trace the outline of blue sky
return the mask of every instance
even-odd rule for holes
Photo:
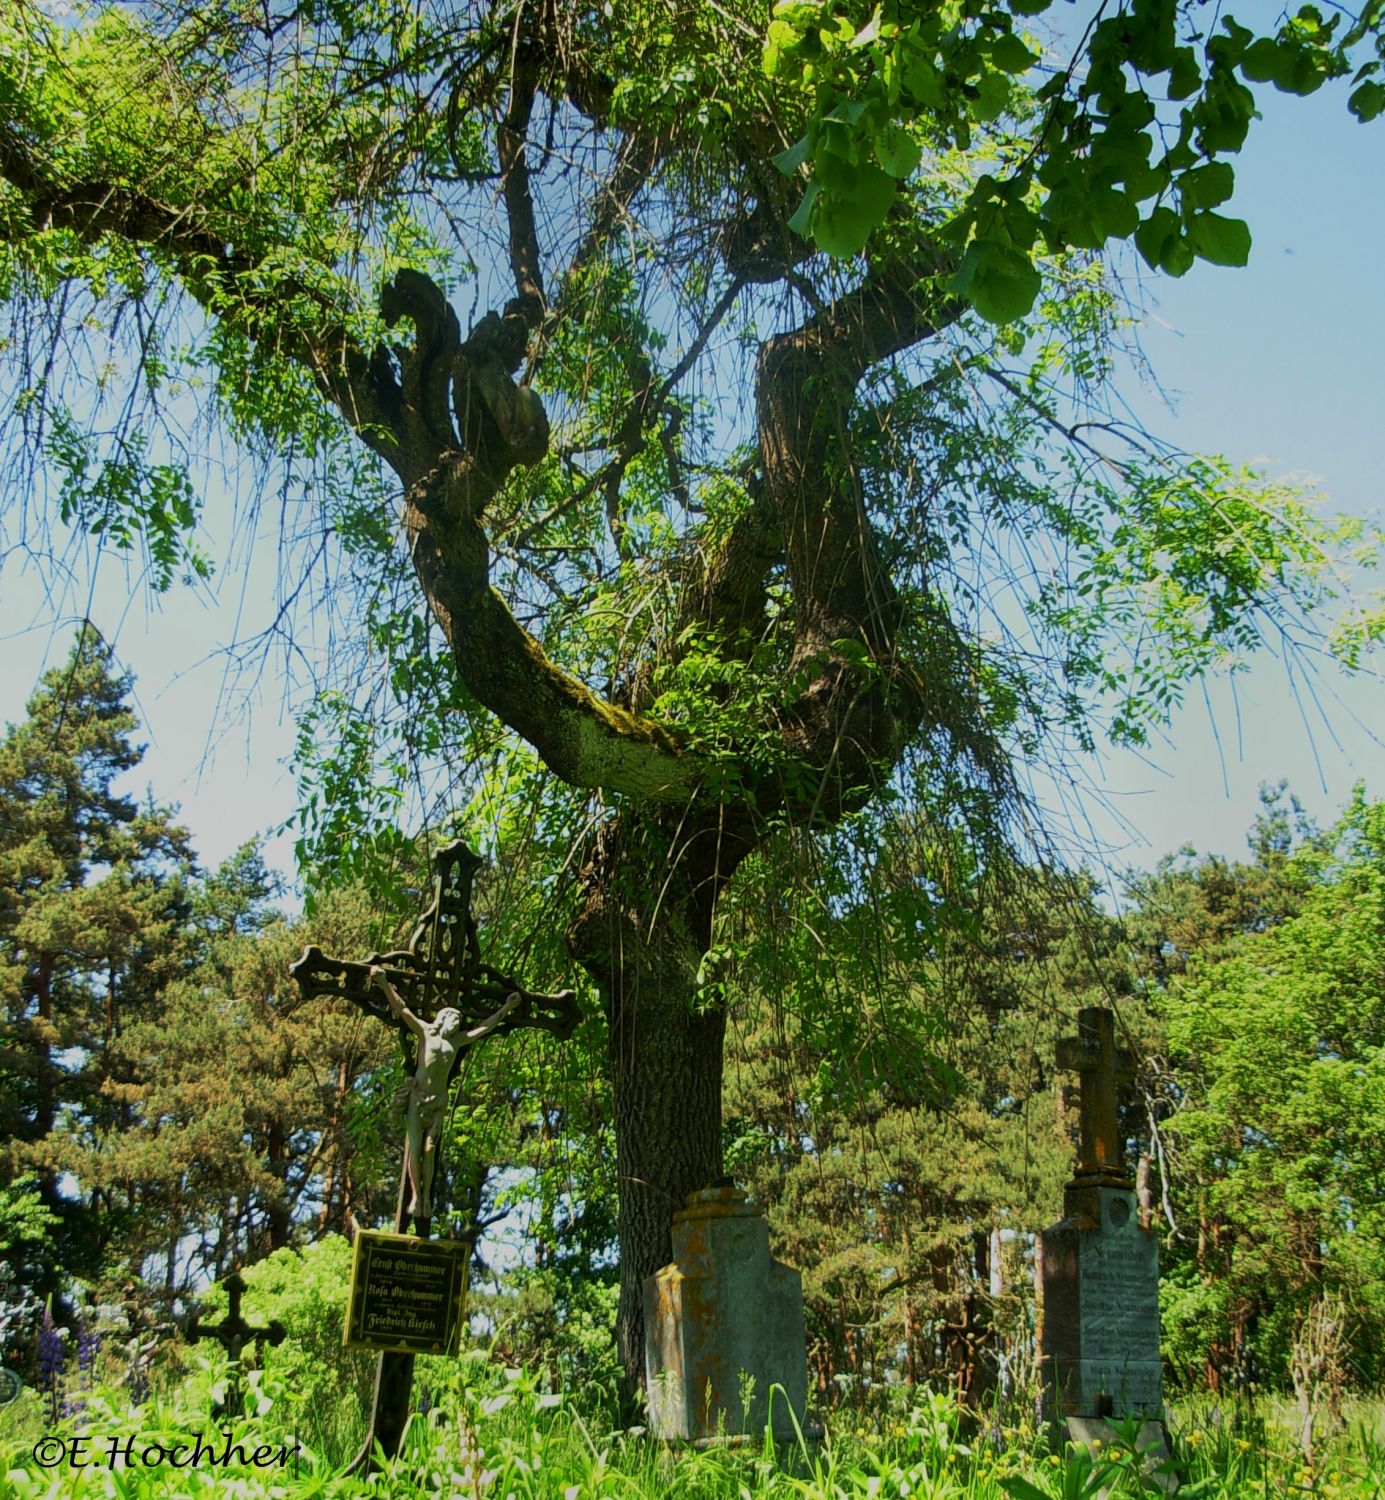
[[[1131,370],[1121,388],[1138,418],[1182,447],[1261,462],[1272,476],[1308,476],[1328,495],[1330,508],[1383,520],[1380,443],[1385,435],[1385,283],[1378,262],[1385,235],[1385,122],[1364,128],[1348,116],[1340,89],[1304,101],[1271,95],[1239,163],[1235,210],[1249,221],[1255,239],[1250,267],[1240,271],[1198,265],[1183,281],[1149,281],[1150,319],[1141,340],[1173,410]],[[1378,676],[1347,677],[1329,666],[1309,679],[1266,657],[1231,690],[1224,680],[1193,691],[1165,740],[1144,756],[1114,752],[1077,771],[1093,792],[1051,808],[1061,841],[1104,848],[1109,865],[1145,864],[1185,843],[1234,855],[1242,853],[1260,782],[1287,777],[1314,815],[1329,821],[1357,778],[1385,793],[1385,690]],[[150,750],[137,778],[161,801],[179,801],[205,863],[214,864],[250,836],[283,820],[293,808],[294,786],[284,764],[294,738],[281,689],[268,672],[247,706],[231,702],[220,646],[268,610],[274,539],[267,534],[247,575],[227,570],[215,598],[173,590],[151,615],[116,558],[103,558],[90,610],[138,681],[138,704]],[[6,667],[0,686],[0,720],[16,720],[39,672],[63,658],[86,592],[50,600],[38,573],[6,561],[0,598],[0,642]],[[273,864],[291,870],[289,841],[282,837],[269,848]]]

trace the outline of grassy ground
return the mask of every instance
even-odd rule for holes
[[[432,1500],[825,1500],[1081,1500],[1095,1495],[1157,1493],[1125,1441],[1096,1453],[1051,1449],[1045,1434],[1023,1419],[967,1423],[947,1397],[899,1391],[888,1410],[829,1413],[823,1442],[676,1452],[613,1425],[596,1395],[549,1396],[521,1372],[499,1372],[479,1358],[465,1358],[428,1371],[433,1407],[414,1423],[407,1449],[391,1473],[372,1482],[340,1476],[342,1461],[356,1440],[361,1418],[354,1400],[306,1411],[272,1369],[252,1377],[246,1418],[218,1425],[207,1412],[222,1371],[208,1361],[141,1409],[110,1387],[68,1393],[69,1413],[55,1421],[33,1391],[0,1413],[0,1500],[64,1500],[68,1497],[282,1497],[387,1495]],[[1385,1418],[1378,1403],[1347,1408],[1347,1427],[1305,1465],[1294,1441],[1291,1409],[1270,1401],[1252,1413],[1202,1402],[1176,1407],[1171,1420],[1181,1496],[1223,1497],[1323,1496],[1328,1500],[1385,1500]]]

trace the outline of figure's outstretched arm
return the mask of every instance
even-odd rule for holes
[[[420,1039],[426,1035],[424,1025],[419,1019],[403,1002],[396,989],[387,977],[384,970],[378,966],[371,966],[368,972],[369,982],[382,992],[391,1010],[402,1023]]]
[[[460,1039],[462,1044],[470,1044],[489,1034],[521,1003],[522,995],[516,991],[509,994],[499,1009],[491,1015],[463,1033]]]

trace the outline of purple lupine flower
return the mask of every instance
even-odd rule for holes
[[[93,1388],[95,1363],[101,1341],[91,1311],[79,1315],[77,1327],[77,1347],[78,1383],[76,1393],[69,1387],[62,1405],[62,1416],[71,1419],[79,1418],[86,1408],[85,1394]]]
[[[38,1337],[38,1355],[39,1389],[47,1393],[50,1417],[55,1423],[61,1414],[61,1393],[65,1360],[65,1348],[62,1333],[52,1319],[51,1300],[45,1305]]]
[[[84,1318],[79,1325],[77,1341],[77,1353],[81,1387],[88,1390],[92,1387],[96,1361],[101,1345],[101,1336],[94,1323],[90,1318]]]

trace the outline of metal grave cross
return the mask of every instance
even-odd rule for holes
[[[241,1355],[247,1345],[262,1339],[275,1347],[285,1339],[286,1332],[279,1320],[273,1320],[265,1327],[249,1325],[241,1315],[241,1301],[247,1286],[238,1271],[233,1271],[223,1282],[229,1302],[228,1313],[220,1324],[202,1329],[195,1313],[186,1330],[187,1340],[195,1343],[205,1339],[214,1339],[224,1347],[232,1366],[231,1379],[217,1414],[234,1417],[241,1414],[241,1399],[239,1379]]]
[[[481,959],[476,921],[471,909],[472,883],[483,861],[460,839],[436,851],[432,899],[423,911],[406,948],[356,961],[331,958],[312,945],[290,969],[305,999],[325,995],[344,997],[365,1013],[400,1030],[407,1071],[415,1074],[410,1106],[410,1130],[395,1217],[394,1231],[404,1233],[412,1221],[418,1235],[428,1237],[432,1217],[431,1184],[439,1148],[435,1135],[429,1135],[427,1172],[412,1157],[421,1150],[419,1094],[427,1085],[432,1112],[440,1118],[452,1082],[469,1048],[486,1036],[528,1027],[545,1030],[565,1039],[583,1017],[571,989],[550,995],[531,991]],[[408,1420],[414,1355],[391,1350],[379,1354],[372,1421],[352,1469],[370,1467],[377,1443],[388,1457],[398,1452]],[[443,1023],[446,1047],[455,1049],[445,1078],[430,1076],[431,1040]]]
[[[1119,1134],[1119,1092],[1135,1082],[1135,1059],[1129,1051],[1116,1048],[1114,1013],[1100,1006],[1082,1009],[1078,1018],[1078,1037],[1058,1040],[1057,1065],[1080,1073],[1080,1150],[1075,1183],[1130,1187],[1125,1165],[1123,1143]]]

